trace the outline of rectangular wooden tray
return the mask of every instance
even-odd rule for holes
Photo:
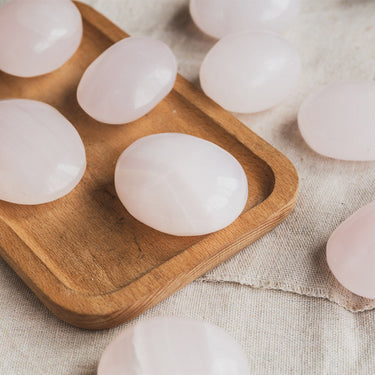
[[[152,112],[136,122],[121,126],[110,126],[96,122],[82,111],[76,102],[76,88],[82,74],[88,65],[109,46],[127,35],[103,16],[87,5],[77,3],[84,20],[84,38],[78,51],[63,67],[48,75],[29,79],[14,77],[0,72],[0,98],[26,98],[44,101],[54,106],[76,126],[86,147],[88,167],[83,179],[76,189],[65,197],[48,204],[33,206],[14,205],[0,200],[0,254],[51,311],[66,322],[79,327],[97,329],[115,326],[135,317],[233,255],[275,227],[289,214],[295,203],[298,186],[298,175],[289,160],[185,80],[179,76],[174,89]],[[214,234],[196,237],[176,237],[160,233],[140,223],[129,215],[116,196],[113,181],[115,163],[122,151],[135,140],[143,136],[162,132],[182,132],[209,140],[223,147],[238,159],[246,171],[249,183],[249,196],[245,211],[232,225]]]

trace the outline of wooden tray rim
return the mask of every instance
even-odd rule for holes
[[[197,272],[202,274],[213,268],[206,265],[215,258],[216,265],[235,253],[230,250],[239,245],[248,246],[250,236],[258,238],[270,227],[266,223],[275,217],[273,227],[280,222],[289,214],[296,202],[298,187],[298,175],[292,163],[282,154],[254,133],[232,115],[219,107],[182,77],[178,76],[174,89],[178,94],[202,111],[269,166],[274,175],[274,189],[264,201],[241,215],[236,221],[246,225],[250,220],[255,223],[246,234],[240,233],[240,225],[230,231],[225,229],[207,236],[198,242],[200,246],[211,243],[213,237],[225,237],[227,242],[231,242],[225,253],[209,251],[209,246],[202,246],[208,250],[199,254],[192,265],[189,254],[197,247],[196,243],[130,284],[108,293],[95,295],[68,288],[32,251],[28,251],[24,242],[0,216],[0,231],[16,245],[11,249],[2,249],[2,256],[50,310],[62,319],[76,326],[86,328],[106,328],[116,325],[121,321],[132,319],[144,311],[144,305],[153,306],[167,296],[162,294],[166,284],[175,291],[195,279]],[[84,19],[93,24],[100,31],[114,42],[129,36],[89,5],[75,1]],[[27,267],[23,268],[14,260],[21,256],[27,259]],[[42,286],[38,279],[28,276],[38,274],[43,271],[44,282]],[[182,269],[183,273],[171,274],[170,269]]]

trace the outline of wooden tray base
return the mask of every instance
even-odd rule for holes
[[[174,90],[153,111],[138,121],[122,126],[110,126],[96,122],[82,111],[76,102],[76,88],[84,70],[98,55],[115,42],[128,35],[87,5],[77,3],[84,20],[84,38],[78,51],[62,68],[48,75],[29,79],[14,77],[0,72],[0,98],[26,98],[44,101],[54,106],[75,125],[86,147],[88,168],[79,186],[65,197],[51,203],[37,206],[22,206],[0,201],[0,254],[53,313],[70,324],[80,327],[95,329],[115,326],[135,317],[233,255],[272,229],[288,215],[295,203],[298,186],[298,178],[295,169],[288,159],[252,132],[230,114],[222,109],[179,75]],[[125,148],[140,137],[160,132],[179,132],[194,135],[214,142],[234,155],[244,167],[249,183],[249,196],[245,211],[232,225],[214,234],[196,237],[175,237],[161,233],[142,224],[129,215],[116,196],[113,181],[116,160]]]

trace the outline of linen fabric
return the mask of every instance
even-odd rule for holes
[[[375,367],[375,301],[356,296],[340,286],[328,269],[325,257],[325,246],[330,233],[345,219],[356,210],[375,199],[375,162],[346,162],[326,158],[315,153],[304,142],[298,130],[296,121],[298,109],[303,100],[316,88],[338,80],[374,79],[375,75],[374,51],[375,29],[375,1],[328,0],[324,1],[301,0],[301,13],[285,36],[298,50],[301,55],[303,68],[298,87],[287,99],[273,109],[253,115],[236,115],[250,128],[291,159],[298,171],[300,178],[300,192],[296,207],[292,214],[273,231],[226,262],[144,314],[139,319],[162,315],[173,315],[205,319],[223,328],[240,342],[248,355],[252,374],[372,374]],[[4,262],[0,260],[0,373],[5,375],[18,374],[51,374],[94,375],[100,355],[106,345],[122,328],[91,332],[74,328],[58,320],[45,308]],[[199,31],[188,14],[188,0],[85,0],[132,35],[152,36],[166,42],[178,57],[180,73],[198,86],[198,74],[201,61],[215,41]]]

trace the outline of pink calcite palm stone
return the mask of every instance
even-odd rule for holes
[[[75,52],[79,46],[82,36],[82,21],[80,13],[71,0],[11,0],[0,8],[0,70],[13,75],[24,77],[38,76],[55,70],[64,64]]]
[[[77,185],[84,173],[86,165],[86,160],[84,146],[78,133],[69,121],[55,109],[49,105],[37,101],[20,99],[0,100],[0,199],[13,203],[24,204],[40,204],[55,200],[67,194]]]
[[[343,160],[362,161],[375,160],[375,81],[348,81],[334,83],[318,90],[305,100],[299,110],[298,121],[300,131],[307,144],[315,151],[325,156]]]
[[[271,32],[257,31],[249,31],[236,34],[231,34],[218,41],[208,53],[203,62],[200,71],[200,80],[203,91],[212,99],[229,111],[241,113],[249,113],[258,112],[269,108],[279,103],[296,87],[301,69],[300,59],[296,49],[280,36]]]
[[[146,37],[129,37],[116,43],[99,56],[88,68],[84,74],[78,87],[77,96],[79,104],[90,116],[99,121],[110,124],[121,124],[130,122],[138,119],[146,114],[151,110],[172,90],[177,74],[177,64],[175,56],[167,45],[161,41]]]
[[[375,203],[374,201],[356,212],[340,225],[332,234],[327,244],[327,258],[328,264],[332,272],[340,283],[345,287],[354,293],[361,296],[373,299],[375,298],[375,233],[374,229],[375,217]]]
[[[191,319],[170,317],[163,317],[144,321],[126,329],[107,346],[101,358],[98,368],[98,375],[220,375],[249,375],[250,371],[247,359],[241,347],[233,338],[220,328],[205,322]]]
[[[162,232],[174,235],[186,236],[207,234],[223,228],[232,223],[241,213],[247,201],[248,189],[247,177],[241,165],[231,154],[214,144],[199,138],[184,134],[174,133],[163,133],[147,136],[139,139],[129,146],[122,154],[117,163],[115,173],[115,185],[117,193],[121,201],[130,214],[143,223]]]
[[[281,32],[288,28],[299,12],[299,0],[190,0],[190,12],[193,19],[196,24],[202,31],[211,36],[217,38],[221,38],[227,34],[253,29],[271,30],[277,32]]]

